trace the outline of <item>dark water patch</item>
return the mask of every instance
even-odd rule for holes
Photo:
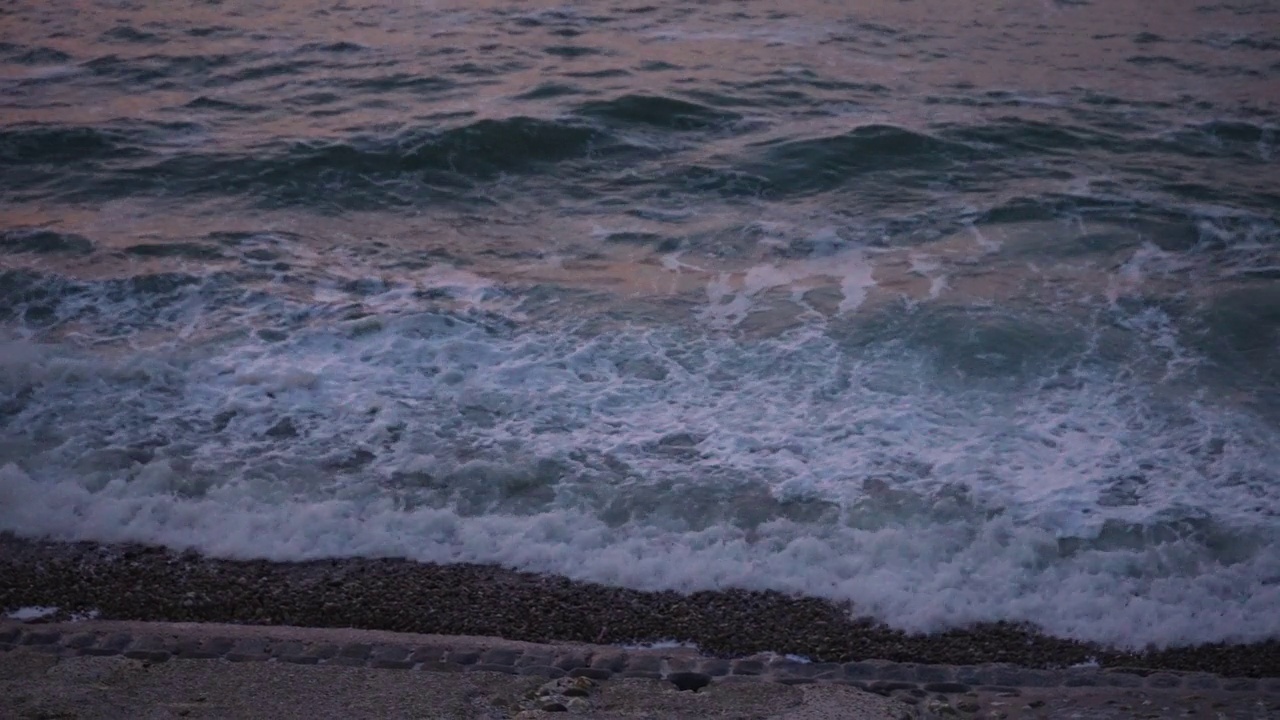
[[[1233,40],[1230,45],[1233,48],[1239,47],[1253,50],[1270,51],[1280,51],[1280,38],[1273,37],[1263,38],[1258,38],[1246,37]]]
[[[497,120],[485,119],[468,125],[434,133],[412,132],[395,139],[394,147],[377,148],[377,141],[368,143],[369,147],[359,149],[354,145],[339,145],[309,152],[302,145],[296,149],[316,160],[307,159],[307,163],[318,162],[338,168],[346,167],[380,171],[446,170],[469,176],[488,177],[498,172],[528,170],[541,163],[552,163],[582,156],[607,139],[600,131],[584,126],[524,117]]]
[[[114,179],[98,178],[93,185],[95,192],[111,194],[159,191],[170,193],[227,194],[252,198],[255,203],[273,207],[283,203],[314,207],[357,208],[400,207],[421,201],[425,196],[451,197],[477,183],[507,174],[536,174],[549,171],[560,163],[590,157],[605,157],[629,149],[598,129],[570,123],[521,117],[499,120],[486,119],[441,131],[414,129],[393,135],[371,134],[339,140],[277,143],[261,146],[250,154],[211,154],[191,153],[169,156],[156,163],[120,170]]]
[[[940,105],[982,108],[995,106],[997,103],[988,99],[966,95],[934,95],[923,98],[923,102],[927,105]]]
[[[838,99],[845,102],[851,99],[850,95],[882,96],[890,92],[890,88],[878,83],[868,83],[827,77],[806,69],[801,71],[778,72],[765,79],[745,83],[740,87],[747,89],[795,88],[802,87],[825,91],[837,92],[842,94]]]
[[[500,63],[495,65],[482,65],[472,62],[454,64],[448,68],[448,72],[455,75],[470,77],[491,78],[508,73],[528,69],[525,64],[517,62]]]
[[[213,80],[219,84],[231,84],[249,82],[270,78],[283,77],[295,77],[304,76],[308,70],[318,66],[317,61],[301,60],[291,61],[271,61],[266,63],[219,75]]]
[[[55,254],[63,253],[80,255],[92,252],[94,245],[89,239],[77,234],[34,228],[19,228],[0,231],[0,252],[11,253]]]
[[[327,79],[323,80],[325,87],[343,88],[355,91],[377,93],[381,92],[404,91],[424,95],[429,95],[457,89],[459,84],[447,78],[406,73],[395,73],[390,75],[364,78],[341,78]]]
[[[635,95],[629,94],[611,100],[586,103],[578,107],[578,113],[585,116],[622,122],[647,125],[674,130],[701,130],[723,126],[741,118],[735,113],[714,110],[701,105],[668,97],[647,95]]]
[[[539,85],[525,92],[515,95],[513,99],[524,100],[540,100],[581,94],[582,90],[575,86],[561,83],[548,82]]]
[[[783,194],[806,193],[837,188],[867,174],[903,170],[915,173],[932,172],[951,166],[964,159],[973,157],[974,153],[963,145],[890,125],[867,125],[839,135],[809,139],[757,144],[753,146],[761,151],[756,161],[750,164],[751,171],[767,179],[776,191]]]
[[[62,298],[83,291],[80,287],[61,278],[55,277],[50,278],[41,273],[25,270],[0,271],[0,320],[8,321],[24,318],[33,307],[37,317],[43,325],[52,316]]]
[[[187,103],[181,107],[191,110],[204,110],[231,113],[256,113],[267,109],[261,105],[246,104],[223,100],[202,95]]]
[[[231,26],[205,26],[186,29],[185,34],[194,37],[229,37],[239,34],[239,31],[232,27]]]
[[[1148,44],[1161,43],[1167,41],[1162,36],[1149,32],[1144,31],[1133,36],[1132,41],[1136,44]]]
[[[757,197],[762,195],[772,187],[771,180],[763,175],[737,169],[714,167],[697,164],[680,166],[664,179],[664,183],[688,192],[711,193],[725,197]]]
[[[1012,312],[995,308],[915,308],[904,306],[890,306],[863,319],[851,320],[848,328],[837,322],[829,329],[840,343],[863,352],[869,347],[898,346],[925,354],[943,382],[955,381],[967,389],[975,385],[1015,388],[1034,384],[1055,368],[1072,368],[1088,353],[1095,352],[1098,340],[1057,313]],[[1123,357],[1123,352],[1115,352],[1117,358]]]
[[[321,91],[301,94],[289,97],[285,102],[290,105],[305,107],[310,107],[328,105],[338,102],[343,99],[340,95],[327,91]]]
[[[1128,101],[1112,95],[1105,94],[1090,90],[1085,92],[1079,99],[1082,103],[1095,106],[1108,107],[1114,107],[1128,104]]]
[[[346,41],[339,41],[330,43],[308,43],[297,48],[296,52],[303,53],[313,52],[326,53],[335,53],[339,54],[348,53],[357,53],[367,51],[366,47],[357,43]]]
[[[716,108],[758,107],[762,104],[755,100],[735,95],[700,89],[681,90],[678,94],[700,104]],[[742,115],[734,112],[726,112],[725,116],[727,120],[731,119],[736,122],[741,122]],[[807,97],[800,93],[801,98],[807,103]]]
[[[1182,208],[1140,203],[1136,201],[1116,201],[1085,196],[1054,194],[1016,197],[968,217],[971,222],[980,226],[1019,223],[1051,223],[1065,226],[1069,224],[1076,228],[1070,234],[1079,236],[1079,241],[1066,239],[1064,247],[1101,249],[1112,244],[1108,234],[1094,235],[1087,229],[1090,223],[1104,223],[1114,228],[1122,228],[1144,242],[1151,242],[1166,252],[1184,252],[1199,244],[1202,239],[1194,218],[1189,217]]]
[[[122,279],[112,279],[102,283],[106,290],[105,295],[110,300],[118,301],[145,296],[173,296],[183,289],[201,284],[204,279],[195,275],[184,273],[154,273],[134,276]]]
[[[1202,352],[1215,363],[1218,372],[1230,378],[1233,385],[1259,395],[1265,391],[1275,394],[1280,390],[1280,285],[1263,280],[1237,290],[1220,294],[1205,302],[1197,315],[1195,326],[1181,337],[1183,342]]]
[[[663,61],[646,61],[637,66],[637,69],[644,72],[660,72],[678,70],[682,69],[681,66]]]
[[[133,245],[124,249],[126,254],[138,257],[155,258],[180,258],[204,260],[220,259],[225,257],[217,248],[197,243],[146,243]]]
[[[1240,143],[1247,143],[1254,144],[1274,138],[1274,130],[1243,122],[1223,121],[1213,121],[1199,126],[1198,130],[1218,140]]]
[[[158,67],[154,64],[141,62],[135,59],[123,59],[113,55],[93,59],[80,65],[99,77],[109,78],[133,85],[144,85],[159,81],[170,81],[171,75],[162,67]]]
[[[25,48],[21,46],[14,46],[12,53],[6,51],[7,60],[16,64],[29,65],[63,64],[72,61],[72,56],[62,51],[47,47],[37,47]]]
[[[593,71],[567,72],[563,74],[567,77],[603,79],[628,77],[632,74],[627,70],[614,68],[616,69],[605,69]]]
[[[1087,149],[1118,150],[1123,147],[1124,138],[1079,127],[1009,117],[981,125],[947,126],[941,132],[942,136],[954,142],[1018,153],[1047,154],[1074,154]]]
[[[1151,66],[1164,65],[1187,73],[1200,74],[1205,73],[1207,69],[1203,64],[1190,62],[1167,56],[1160,56],[1140,55],[1126,58],[1126,61],[1132,64],[1142,66]]]
[[[656,233],[634,231],[611,232],[604,237],[605,242],[649,246],[660,252],[672,252],[680,248],[680,239],[666,236]]]
[[[115,42],[149,44],[161,44],[167,40],[156,34],[140,30],[128,25],[120,25],[101,34],[98,38],[104,42]]]
[[[0,161],[7,164],[72,163],[108,158],[135,157],[145,153],[130,145],[130,138],[121,131],[99,128],[34,124],[17,124],[0,130]]]
[[[1190,202],[1201,203],[1230,204],[1241,199],[1240,193],[1236,190],[1208,185],[1194,182],[1176,182],[1174,183],[1165,183],[1159,186],[1162,191],[1170,195]]]
[[[609,53],[603,49],[581,46],[558,45],[542,48],[545,54],[568,59],[573,59],[597,55],[608,55]]]
[[[187,83],[195,86],[216,85],[222,82],[212,74],[217,69],[245,61],[247,57],[223,54],[209,55],[166,55],[155,54],[134,58],[124,58],[114,55],[102,56],[86,62],[81,65],[97,77],[111,79],[120,83],[128,93],[138,92],[140,84],[154,89],[172,88],[181,83]]]

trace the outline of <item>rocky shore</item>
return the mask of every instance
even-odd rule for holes
[[[393,559],[345,559],[292,563],[221,560],[145,546],[33,541],[0,533],[0,609],[9,611],[28,606],[57,606],[62,616],[93,611],[99,619],[358,628],[427,634],[487,636],[533,642],[629,644],[668,640],[692,643],[709,656],[734,659],[766,652],[801,655],[818,663],[847,663],[875,659],[898,663],[968,665],[1003,663],[1030,669],[1059,669],[1092,662],[1100,667],[1211,673],[1225,677],[1280,678],[1280,639],[1247,645],[1212,645],[1131,652],[1042,635],[1030,627],[996,624],[928,635],[908,635],[858,617],[851,608],[821,600],[764,592],[730,591],[689,594],[642,592],[481,565],[433,565]]]

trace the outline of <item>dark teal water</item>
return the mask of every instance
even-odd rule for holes
[[[1280,8],[1273,3],[980,2],[420,3],[10,2],[0,8],[0,530],[65,538],[142,541],[271,559],[372,554],[489,562],[644,588],[764,587],[844,599],[897,626],[923,631],[997,618],[1032,621],[1057,634],[1128,644],[1263,639],[1280,627],[1280,174],[1277,163]]]

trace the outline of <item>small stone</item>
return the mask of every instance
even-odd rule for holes
[[[495,648],[484,652],[478,661],[483,664],[514,666],[520,655],[520,651],[504,648]]]
[[[370,655],[373,667],[398,667],[398,665],[386,665],[386,663],[400,664],[410,666],[416,664],[408,660],[410,650],[408,647],[396,645],[380,645],[373,648]],[[384,663],[382,666],[378,663]]]
[[[955,707],[959,710],[964,712],[975,713],[981,709],[979,704],[971,700],[962,700],[956,703]]]
[[[926,705],[926,710],[935,716],[956,716],[959,714],[956,709],[949,704],[934,700]]]
[[[588,665],[587,659],[583,654],[577,653],[568,653],[557,658],[553,665],[563,670],[568,671],[580,667],[584,667]]]
[[[158,642],[148,638],[144,638],[133,647],[122,654],[125,658],[143,661],[146,663],[158,663],[166,661],[170,658],[170,653],[164,650],[156,649],[148,649],[159,645]]]
[[[72,649],[79,649],[93,646],[97,639],[96,635],[92,633],[82,633],[73,636],[64,643],[65,646]]]
[[[524,665],[517,668],[517,672],[521,675],[541,677],[552,679],[562,677],[566,675],[566,671],[549,665]]]
[[[960,694],[969,692],[970,686],[962,683],[950,682],[938,682],[924,685],[924,691],[947,694]]]
[[[294,641],[274,643],[270,649],[270,654],[274,657],[278,659],[285,657],[292,657],[304,655],[307,648],[306,644]]]
[[[1182,682],[1181,678],[1176,675],[1168,673],[1157,673],[1147,677],[1146,682],[1147,686],[1160,689],[1173,688],[1181,686]]]
[[[461,665],[471,665],[477,663],[480,657],[479,653],[471,651],[449,651],[445,657],[445,661]]]
[[[437,662],[441,661],[445,655],[445,650],[437,647],[416,647],[410,655],[408,659],[413,663]]]
[[[568,707],[562,703],[554,701],[543,703],[539,708],[544,712],[568,712]]]
[[[916,665],[915,678],[919,682],[934,683],[948,682],[951,678],[951,674],[950,669],[944,666],[928,665]]]
[[[339,649],[336,645],[330,644],[316,644],[308,648],[306,655],[310,657],[314,657],[321,660],[327,660],[337,656]]]
[[[860,662],[851,662],[843,664],[843,673],[845,679],[854,680],[869,680],[878,678],[879,667],[876,663]]]
[[[1211,690],[1218,689],[1220,685],[1219,679],[1214,675],[1207,673],[1196,673],[1190,675],[1184,676],[1187,686],[1193,689],[1200,690]]]
[[[660,674],[662,670],[661,658],[654,655],[644,654],[646,655],[633,655],[627,658],[627,662],[623,671],[624,674],[635,673],[655,673]]]
[[[50,645],[57,644],[60,639],[61,634],[57,632],[43,631],[45,632],[28,632],[23,635],[21,642],[22,645]]]
[[[1045,701],[1041,699],[1035,699],[1027,702],[1027,707],[1033,709],[1037,709],[1045,705]]]
[[[811,677],[784,677],[773,677],[771,681],[781,684],[790,686],[816,684],[817,680]]]
[[[251,662],[264,661],[271,658],[267,647],[268,641],[261,638],[243,638],[236,641],[232,649],[225,654],[225,659],[232,662]]]
[[[488,663],[478,663],[478,664],[467,666],[466,670],[473,672],[495,672],[505,674],[513,675],[517,674],[517,669],[512,665],[504,665]]]
[[[554,655],[533,651],[522,653],[515,661],[514,665],[518,668],[529,666],[553,666],[555,659]]]
[[[610,671],[598,668],[586,667],[579,667],[569,671],[569,676],[587,678],[594,680],[608,680],[613,675]]]
[[[1221,688],[1228,691],[1243,692],[1252,692],[1258,690],[1258,681],[1251,678],[1234,678],[1224,682]]]
[[[871,692],[882,695],[887,696],[891,695],[894,691],[916,689],[915,683],[900,681],[876,681],[869,684],[868,689]]]
[[[357,643],[351,643],[342,646],[338,653],[338,657],[365,660],[369,659],[372,653],[372,648],[369,644]]]
[[[419,664],[419,670],[430,672],[460,672],[464,671],[466,666],[455,663],[442,661],[430,661]]]
[[[592,655],[589,666],[595,668],[607,670],[611,672],[619,672],[623,670],[627,667],[627,654],[620,652],[599,652]]]
[[[286,656],[277,656],[278,661],[292,664],[307,665],[315,665],[319,663],[320,658],[314,656],[300,655],[290,655]]]
[[[728,660],[717,658],[704,659],[698,666],[698,671],[706,675],[713,677],[719,677],[727,675],[731,672],[732,667]]]
[[[350,657],[338,655],[324,661],[325,665],[344,667],[364,667],[368,664],[367,660],[357,657]],[[245,660],[244,656],[240,656],[232,654],[227,656],[227,660],[236,661],[238,657],[241,662]]]
[[[978,690],[989,693],[993,693],[1001,697],[1017,697],[1021,695],[1021,691],[1017,688],[1013,687],[992,685],[979,686]]]
[[[1133,688],[1140,687],[1142,683],[1142,677],[1134,674],[1122,673],[1103,673],[1100,678],[1103,684],[1113,687],[1128,687]]]
[[[913,679],[916,673],[916,667],[914,664],[902,663],[888,663],[879,665],[876,675],[876,679],[888,681],[907,681]]]
[[[757,660],[740,659],[732,662],[732,674],[737,675],[760,675],[764,673],[765,668],[763,663]]]

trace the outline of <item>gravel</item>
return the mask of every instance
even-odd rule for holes
[[[534,642],[639,643],[671,639],[695,644],[705,653],[729,658],[769,651],[807,656],[816,662],[845,662],[870,659],[927,664],[970,665],[1008,663],[1028,668],[1059,668],[1092,661],[1102,666],[1209,672],[1234,677],[1280,677],[1280,639],[1245,645],[1216,644],[1131,652],[1046,635],[1029,626],[996,623],[928,635],[909,635],[859,617],[855,608],[819,599],[766,592],[736,590],[692,593],[644,592],[483,565],[421,563],[400,559],[353,558],[290,563],[218,559],[147,546],[35,541],[0,533],[0,610],[34,606],[57,606],[61,617],[92,611],[101,619],[203,622],[357,628],[433,634],[492,636]]]

